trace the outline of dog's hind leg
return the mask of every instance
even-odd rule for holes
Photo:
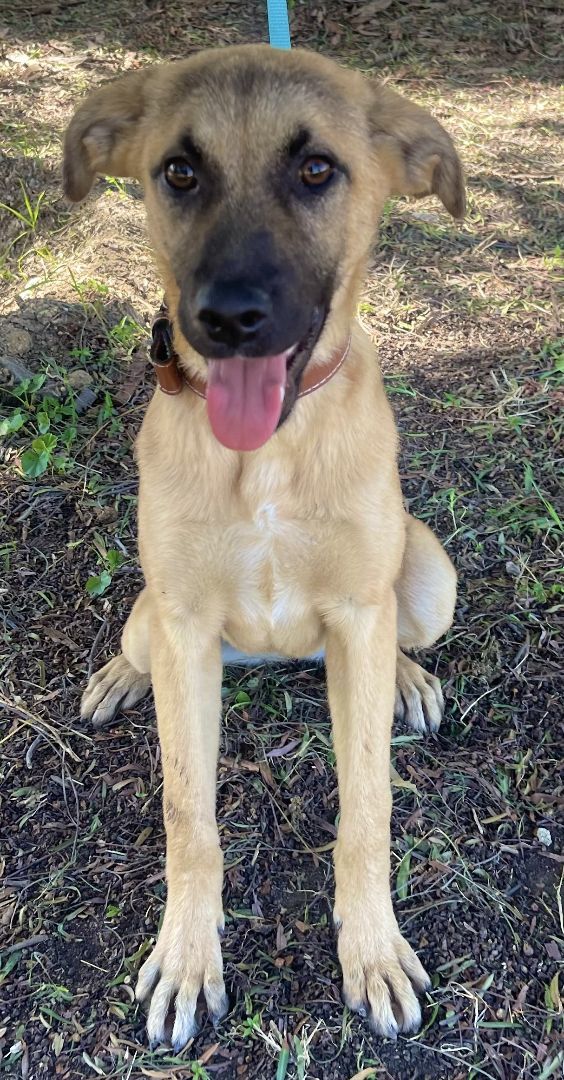
[[[456,573],[450,559],[433,533],[424,523],[408,515],[406,545],[400,578],[395,587],[398,603],[398,652],[397,659],[395,715],[397,719],[405,719],[413,729],[424,732],[438,730],[442,718],[444,703],[439,679],[406,656],[403,650],[409,650],[429,647],[451,626],[456,598]]]
[[[136,601],[122,632],[122,651],[99,670],[91,677],[82,698],[81,707],[82,718],[91,720],[95,727],[102,727],[111,721],[120,708],[131,708],[147,693],[151,685],[150,668],[150,631],[149,612],[150,602],[147,590],[143,589]]]

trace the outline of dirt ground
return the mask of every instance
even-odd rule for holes
[[[562,426],[564,343],[557,318],[563,263],[558,166],[563,131],[558,64],[564,17],[556,1],[373,0],[369,3],[296,0],[292,10],[292,40],[389,79],[399,90],[431,108],[457,139],[468,176],[469,210],[464,224],[454,224],[434,199],[388,206],[359,312],[377,344],[402,436],[402,472],[408,505],[441,535],[460,573],[460,597],[451,634],[423,661],[443,678],[448,707],[440,736],[429,740],[397,728],[394,741],[394,896],[400,925],[433,976],[421,1034],[392,1043],[379,1040],[343,1007],[331,920],[332,868],[337,795],[323,672],[306,665],[226,674],[218,814],[226,865],[224,957],[233,1010],[217,1032],[207,1025],[180,1056],[146,1047],[142,1012],[132,1000],[136,971],[158,929],[165,895],[159,754],[151,699],[98,733],[80,725],[78,702],[88,674],[116,650],[120,629],[140,585],[135,539],[136,473],[131,449],[153,381],[147,362],[147,326],[161,295],[145,237],[139,189],[118,179],[101,180],[84,205],[70,209],[60,195],[60,135],[80,94],[120,71],[208,46],[266,38],[263,2],[164,3],[157,0],[39,0],[19,6],[0,0],[1,231],[0,236],[0,687],[2,824],[0,838],[0,1074],[16,1078],[122,1077],[323,1080],[343,1078],[542,1080],[563,1075],[558,971],[564,952],[561,839],[563,710],[557,632],[562,625]]]

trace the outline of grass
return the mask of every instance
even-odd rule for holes
[[[438,27],[435,5],[393,2],[368,18],[331,2],[322,11],[297,1],[292,10],[293,40],[389,78],[401,91],[433,109],[454,134],[465,161],[470,209],[463,224],[453,224],[435,201],[388,203],[358,317],[376,340],[400,432],[404,490],[411,511],[429,522],[446,544],[459,570],[460,599],[450,635],[424,661],[444,679],[448,715],[437,739],[427,741],[397,729],[394,739],[393,885],[400,924],[434,976],[420,1034],[392,1045],[378,1040],[342,1005],[331,920],[332,854],[338,810],[334,763],[322,670],[305,665],[225,674],[222,753],[218,773],[218,815],[226,868],[224,957],[233,1010],[217,1032],[208,1028],[180,1057],[149,1049],[133,994],[136,972],[158,929],[165,895],[159,754],[151,700],[105,731],[86,731],[77,716],[85,676],[116,650],[121,626],[141,584],[136,558],[136,477],[131,447],[153,384],[146,358],[147,327],[160,298],[136,186],[110,176],[79,209],[70,210],[59,193],[60,136],[80,93],[122,69],[203,47],[265,37],[263,5],[148,9],[143,0],[100,7],[87,2],[8,16],[0,63],[12,86],[2,99],[0,366],[0,732],[5,866],[0,887],[0,1076],[223,1077],[330,1080],[345,1078],[543,1080],[562,1072],[560,959],[564,953],[560,820],[562,561],[562,418],[564,346],[558,308],[562,279],[558,62],[560,25],[550,3],[515,4],[498,14],[490,4],[445,4]]]

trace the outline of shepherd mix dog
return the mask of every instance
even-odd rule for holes
[[[404,653],[433,643],[451,626],[456,590],[456,571],[433,533],[404,509],[397,463],[398,438],[372,343],[354,319],[358,296],[383,203],[391,196],[436,194],[453,217],[464,213],[462,168],[450,138],[436,119],[387,87],[304,50],[285,52],[259,45],[208,51],[179,62],[147,66],[98,89],[81,104],[65,135],[64,184],[71,201],[85,198],[97,173],[138,178],[144,187],[148,227],[167,297],[177,381],[171,394],[156,389],[138,437],[140,557],[146,583],[123,630],[122,652],[92,677],[84,696],[82,714],[100,723],[154,689],[163,767],[168,895],[163,923],[153,953],[140,970],[136,996],[150,1000],[147,1031],[153,1043],[164,1040],[167,1013],[174,1012],[172,1043],[178,1049],[197,1031],[196,1004],[202,989],[214,1022],[229,1009],[222,973],[222,857],[215,815],[215,776],[220,733],[222,663],[324,655],[340,794],[340,818],[334,856],[336,887],[334,911],[345,1002],[384,1036],[416,1030],[422,1018],[417,994],[429,987],[429,977],[397,926],[390,895],[390,736],[394,709],[419,731],[438,729],[443,705],[439,683]]]

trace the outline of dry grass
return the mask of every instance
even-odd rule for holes
[[[146,368],[146,326],[161,296],[144,235],[142,206],[135,186],[109,179],[78,209],[68,210],[59,190],[60,135],[80,92],[125,68],[210,45],[262,39],[265,33],[263,4],[156,5],[37,0],[34,6],[0,15],[2,139],[0,265],[0,411],[11,427],[0,444],[1,686],[3,835],[0,892],[0,1072],[9,1077],[246,1077],[309,1080],[377,1076],[398,1080],[545,1079],[561,1075],[559,963],[564,952],[559,812],[562,806],[562,687],[556,634],[562,622],[562,421],[564,345],[557,311],[564,256],[558,228],[561,107],[556,74],[563,15],[549,2],[507,4],[392,1],[379,12],[351,3],[294,4],[293,40],[390,78],[403,92],[432,107],[457,138],[467,168],[470,210],[463,226],[453,225],[434,201],[390,205],[359,312],[376,339],[401,431],[403,485],[413,513],[426,517],[446,542],[461,575],[456,623],[445,643],[425,660],[446,680],[446,723],[434,742],[397,731],[393,865],[399,923],[434,975],[421,1035],[394,1045],[376,1040],[342,1005],[330,919],[337,791],[322,672],[297,666],[226,677],[223,757],[219,768],[219,820],[226,861],[226,971],[234,1008],[218,1033],[209,1029],[179,1058],[148,1050],[130,986],[162,914],[164,890],[159,756],[151,701],[104,733],[81,730],[77,705],[87,671],[112,652],[139,583],[135,549],[135,473],[130,450],[152,382]]]

